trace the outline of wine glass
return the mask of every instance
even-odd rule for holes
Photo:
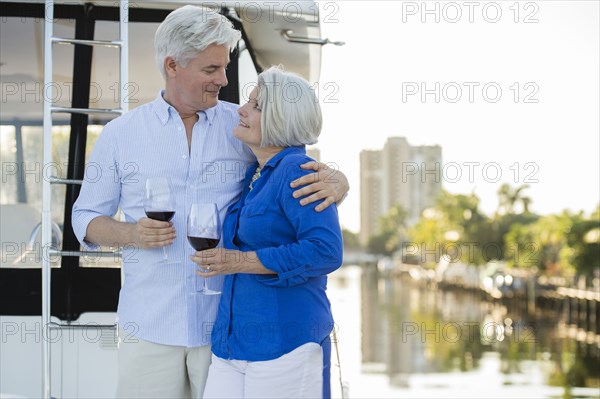
[[[187,231],[187,237],[190,244],[196,251],[200,251],[217,247],[221,237],[221,226],[218,209],[216,203],[193,203],[188,216]],[[198,292],[204,295],[215,295],[220,294],[222,292],[209,289],[207,285],[207,278],[204,278],[204,282],[203,289]]]
[[[163,177],[151,177],[146,180],[146,192],[144,204],[144,209],[147,217],[154,220],[163,221],[169,221],[174,217],[176,208],[175,199],[167,179]],[[168,257],[166,249],[163,245],[163,260],[159,263],[166,264],[175,264],[180,263],[179,261],[171,260]]]

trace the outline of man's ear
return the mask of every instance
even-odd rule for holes
[[[167,56],[164,61],[164,65],[166,76],[173,76],[175,75],[177,71],[178,65],[174,58],[170,56]]]

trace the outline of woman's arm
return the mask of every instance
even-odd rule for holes
[[[300,284],[313,277],[329,274],[341,265],[343,256],[343,244],[336,207],[329,207],[319,213],[315,212],[309,207],[304,207],[290,195],[292,190],[286,183],[290,176],[283,169],[270,182],[274,184],[281,184],[277,197],[273,199],[283,211],[282,220],[287,220],[293,229],[291,236],[295,238],[292,242],[248,252],[222,249],[198,252],[191,259],[207,272],[198,273],[205,277],[209,277],[220,274],[247,273],[264,275],[260,279],[264,284],[280,286],[290,286]],[[291,170],[299,170],[293,174],[305,173],[296,166]],[[280,237],[280,242],[286,242],[285,237]],[[261,222],[254,217],[253,223]],[[270,228],[267,221],[264,228]]]

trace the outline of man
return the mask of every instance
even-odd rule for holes
[[[124,284],[120,293],[118,312],[120,339],[118,397],[201,397],[210,363],[210,332],[216,315],[219,296],[205,296],[198,293],[205,280],[195,274],[196,267],[188,258],[194,251],[186,241],[186,216],[192,202],[216,202],[222,215],[241,193],[246,167],[255,160],[252,152],[232,135],[233,128],[239,124],[237,105],[218,101],[219,90],[228,84],[225,72],[231,53],[241,36],[226,18],[206,8],[186,6],[172,12],[158,28],[155,39],[156,61],[165,81],[165,88],[156,99],[108,123],[95,146],[89,162],[100,168],[102,174],[96,182],[85,182],[73,210],[73,226],[80,243],[90,250],[100,245],[123,247]],[[172,223],[145,218],[143,206],[146,178],[166,177],[175,196],[176,208]],[[321,210],[341,199],[347,190],[347,179],[340,173],[335,183],[326,183],[322,172],[318,181],[297,191],[294,196],[303,197],[302,205],[324,199],[315,210]],[[179,264],[160,264],[164,247],[170,258]],[[209,287],[220,288],[222,276],[208,279]],[[293,183],[303,185],[317,180],[312,174]],[[120,208],[126,222],[116,221],[113,217]],[[323,166],[315,163],[302,166],[317,169]]]

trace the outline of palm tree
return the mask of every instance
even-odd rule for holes
[[[497,193],[499,198],[497,214],[515,214],[515,205],[520,203],[523,209],[522,213],[530,213],[529,207],[532,201],[530,197],[524,195],[522,192],[530,186],[526,184],[513,189],[508,183],[503,183]]]
[[[500,188],[497,192],[498,196],[498,205],[497,214],[509,214],[513,213],[514,209],[514,197],[512,194],[512,190],[510,185],[506,183],[503,183]]]

